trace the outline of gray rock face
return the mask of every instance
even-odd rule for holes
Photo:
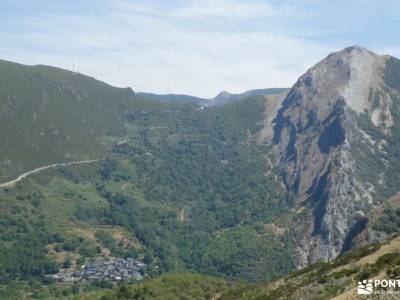
[[[392,111],[394,95],[399,92],[386,85],[384,75],[387,61],[393,58],[378,55],[358,46],[354,46],[332,54],[307,71],[292,88],[277,111],[276,116],[270,125],[274,129],[269,131],[276,162],[281,168],[283,181],[288,193],[289,202],[297,213],[296,230],[296,242],[300,266],[320,260],[327,261],[333,259],[349,247],[352,236],[356,234],[370,208],[376,205],[380,199],[377,195],[378,183],[360,175],[358,165],[362,157],[371,153],[377,156],[385,153],[384,147],[378,145],[384,145],[390,137],[394,121]],[[382,136],[378,139],[369,135],[359,123],[361,118],[366,118],[373,128]]]

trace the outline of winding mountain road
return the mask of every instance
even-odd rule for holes
[[[47,169],[58,167],[60,167],[74,165],[84,164],[97,162],[102,160],[104,159],[95,159],[93,160],[86,160],[71,162],[60,163],[56,163],[36,168],[20,175],[15,179],[7,182],[3,183],[0,184],[0,188],[5,188],[14,186],[15,184],[30,175],[38,173]]]

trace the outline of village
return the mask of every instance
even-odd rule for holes
[[[107,279],[114,282],[125,281],[138,281],[142,280],[145,273],[146,264],[132,258],[125,259],[104,259],[90,264],[84,265],[78,270],[63,272],[51,275],[52,278],[61,282],[69,282],[86,280],[89,281],[94,281],[103,279]]]

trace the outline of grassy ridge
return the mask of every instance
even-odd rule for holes
[[[84,75],[51,67],[41,66],[27,66],[0,60],[0,132],[2,148],[0,155],[0,180],[5,181],[31,169],[52,163],[84,159],[104,157],[106,151],[110,149],[110,138],[123,137],[126,133],[121,117],[124,111],[135,111],[139,112],[166,109],[170,105],[143,99],[132,92],[129,88],[123,89],[113,87]]]

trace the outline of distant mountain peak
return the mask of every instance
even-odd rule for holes
[[[238,101],[246,98],[263,95],[265,96],[270,95],[274,95],[282,93],[287,91],[289,89],[285,88],[269,88],[265,89],[258,89],[248,90],[242,93],[236,94],[225,91],[221,91],[218,95],[211,99],[210,100],[209,105],[218,105],[225,104],[225,103]]]
[[[266,89],[259,89],[249,90],[243,93],[239,94],[233,94],[226,91],[223,91],[213,98],[210,99],[206,98],[200,98],[188,95],[178,94],[169,94],[161,95],[150,93],[142,92],[136,93],[140,96],[150,99],[167,102],[188,103],[192,103],[197,104],[203,106],[209,106],[222,105],[228,103],[239,101],[244,99],[256,96],[265,95],[263,96],[271,95],[275,95],[280,94],[287,91],[287,88],[268,88]]]
[[[226,99],[231,97],[232,95],[232,94],[224,90],[225,91],[221,91],[218,95],[213,98],[214,99]]]

